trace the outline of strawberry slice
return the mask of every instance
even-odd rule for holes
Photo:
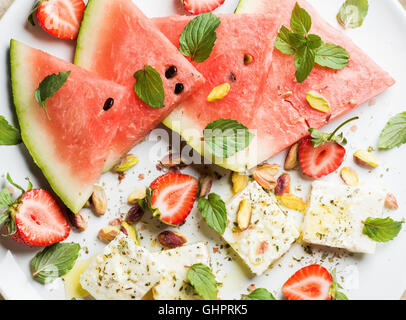
[[[183,0],[183,7],[190,13],[194,15],[197,15],[203,13],[210,12],[216,9],[220,6],[224,4],[225,0]]]
[[[330,288],[333,283],[332,275],[322,266],[314,264],[303,268],[299,270],[285,282],[282,288],[282,293],[286,296],[288,300],[331,300]]]
[[[159,177],[149,186],[152,191],[152,195],[149,205],[154,216],[159,215],[162,222],[172,225],[176,225],[184,221],[191,211],[196,197],[198,187],[198,183],[197,179],[191,176],[179,173],[168,173]]]
[[[300,165],[304,174],[312,178],[319,178],[327,175],[337,170],[341,165],[344,160],[344,158],[346,151],[344,147],[333,141],[327,142],[317,147],[313,146],[311,137],[306,137],[301,142],[299,148],[299,159]]]
[[[38,189],[32,189],[23,194],[19,200],[11,207],[10,212],[15,222],[16,232],[11,236],[14,241],[30,246],[45,246],[65,240],[69,236],[70,228],[67,220],[58,204],[51,194],[44,190]]]
[[[66,39],[75,40],[77,37],[84,12],[86,6],[83,0],[39,0],[34,8],[37,7],[37,17],[39,23],[45,31],[52,35],[62,39]]]

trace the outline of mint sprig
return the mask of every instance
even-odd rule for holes
[[[210,268],[204,264],[199,263],[191,266],[188,270],[187,274],[187,278],[190,283],[194,288],[197,293],[205,300],[216,300],[217,298],[218,291],[217,287],[217,283],[213,274],[212,273]]]
[[[275,47],[284,54],[295,55],[294,64],[296,68],[295,78],[300,84],[309,76],[315,64],[334,69],[342,69],[348,65],[349,57],[349,53],[343,48],[337,45],[323,42],[319,35],[309,34],[312,23],[311,18],[305,9],[301,8],[297,2],[291,15],[290,24],[291,30],[284,26],[281,27],[275,42]]]
[[[51,283],[57,278],[64,275],[71,270],[77,260],[80,247],[80,245],[75,243],[57,243],[47,247],[36,255],[31,261],[30,266],[32,275],[35,280],[43,284]]]
[[[198,201],[198,208],[209,227],[221,235],[224,234],[227,222],[227,213],[225,204],[221,197],[215,193],[210,193],[207,198],[200,198]]]
[[[0,145],[16,145],[22,142],[21,137],[20,131],[8,123],[8,121],[2,116],[0,116]]]
[[[345,28],[356,28],[362,25],[364,20],[367,15],[369,7],[368,0],[346,0],[341,7],[337,15],[337,20],[340,25]]]
[[[216,30],[222,21],[212,13],[204,13],[191,20],[186,26],[179,39],[179,50],[183,55],[191,58],[191,60],[199,63],[203,62],[209,57],[211,53],[217,38]]]
[[[242,300],[276,300],[272,293],[267,290],[268,289],[262,288],[257,288],[249,294],[244,296]]]
[[[139,70],[134,74],[134,78],[137,80],[134,86],[134,90],[137,95],[142,101],[148,105],[153,108],[160,108],[164,107],[165,95],[162,78],[158,71],[153,67],[149,65],[145,65],[143,69]]]
[[[370,238],[375,241],[380,242],[387,242],[394,239],[399,233],[404,222],[405,221],[395,221],[389,217],[383,218],[372,218],[370,217],[365,220],[364,225],[362,232]]]
[[[343,146],[347,144],[347,139],[343,136],[343,132],[337,135],[336,134],[343,126],[354,120],[359,119],[359,117],[354,117],[339,125],[332,133],[325,133],[318,130],[314,128],[309,128],[310,135],[313,139],[312,138],[312,143],[315,148],[327,142],[335,142]]]
[[[238,121],[230,119],[217,119],[207,125],[203,132],[205,143],[210,153],[217,157],[224,158],[228,158],[230,157],[239,151],[245,149],[250,143],[254,136],[248,129],[248,128]]]
[[[46,116],[50,121],[50,118],[47,111],[46,106],[47,101],[55,95],[61,88],[66,82],[72,71],[67,71],[65,72],[60,72],[57,74],[51,74],[45,77],[38,87],[35,92],[35,98],[38,103],[42,109],[44,109]]]
[[[395,147],[399,147],[401,145],[406,143],[406,112],[402,112],[392,117],[387,123],[380,135],[378,143],[378,149],[391,149]]]

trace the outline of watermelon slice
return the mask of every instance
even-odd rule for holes
[[[114,81],[127,87],[130,104],[128,108],[122,111],[118,132],[112,143],[112,153],[106,163],[106,169],[110,168],[119,158],[139,142],[169,114],[179,102],[189,95],[205,81],[200,74],[179,52],[138,8],[129,0],[90,0],[86,9],[78,38],[75,59],[76,64],[105,78]],[[136,81],[133,74],[148,64],[155,68],[161,75],[164,84],[165,94],[165,106],[160,109],[151,108],[142,102],[135,94],[133,88]],[[170,65],[177,67],[177,75],[169,79],[165,78],[165,72]],[[179,94],[175,94],[174,90],[177,83],[183,84],[184,90]]]
[[[293,92],[286,100],[303,116],[311,127],[318,128],[324,125],[377,95],[393,85],[395,81],[388,73],[383,70],[368,56],[359,48],[341,31],[336,29],[327,23],[310,4],[303,0],[287,0],[281,1],[259,0],[240,0],[236,13],[253,13],[258,12],[271,14],[276,17],[287,12],[289,16],[284,18],[281,24],[289,26],[290,15],[296,2],[312,16],[312,27],[311,32],[321,36],[324,42],[337,44],[345,48],[350,54],[350,60],[348,66],[340,71],[321,67],[316,65],[307,79],[302,83],[298,83],[295,78],[295,69],[292,56],[283,54],[277,50],[274,51],[269,81],[264,93],[264,99],[268,100],[277,93],[282,94],[286,92]],[[317,91],[330,102],[332,112],[328,114],[312,109],[305,99],[306,93],[312,90]]]
[[[127,88],[100,78],[93,74],[72,64],[35,49],[15,40],[11,40],[10,52],[11,64],[11,75],[13,95],[23,140],[37,165],[39,166],[55,192],[72,211],[76,213],[82,208],[93,192],[93,185],[99,178],[104,168],[105,160],[109,153],[112,140],[116,133],[119,120],[118,110],[127,107]],[[47,102],[47,110],[50,120],[36,101],[34,93],[43,79],[52,73],[71,71],[69,78],[62,88]],[[107,111],[102,110],[108,97],[114,99],[113,107]]]
[[[307,134],[308,127],[303,119],[296,110],[275,95],[274,102],[270,96],[267,103],[257,104],[262,98],[265,83],[272,58],[273,45],[281,20],[268,15],[217,15],[221,20],[220,26],[217,30],[217,39],[213,50],[209,58],[202,63],[192,63],[203,74],[207,81],[200,91],[187,99],[164,120],[164,124],[181,134],[189,144],[200,153],[211,159],[211,155],[205,149],[202,140],[203,130],[208,123],[220,118],[229,118],[239,121],[249,128],[257,136],[248,148],[227,159],[214,158],[215,163],[235,171],[243,171],[256,165],[272,156]],[[194,17],[182,16],[173,16],[153,19],[154,22],[173,44],[179,47],[179,37],[186,25]],[[207,97],[213,88],[225,82],[229,83],[231,87],[230,91],[226,97],[215,102],[206,102]],[[247,53],[253,57],[253,62],[247,65],[244,64],[244,57]]]

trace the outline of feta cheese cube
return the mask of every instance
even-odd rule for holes
[[[239,255],[248,266],[253,273],[260,275],[269,268],[269,266],[287,252],[291,246],[299,236],[299,232],[293,220],[286,214],[280,208],[274,195],[265,191],[257,182],[251,181],[246,188],[234,197],[227,206],[228,222],[223,238]],[[243,199],[247,199],[251,202],[252,212],[249,228],[243,231],[240,230],[237,224],[237,214],[240,203]]]
[[[308,243],[345,249],[352,252],[369,253],[374,253],[377,243],[362,233],[363,223],[368,217],[377,218],[382,217],[382,215],[386,193],[383,189],[371,186],[357,187],[353,187],[340,184],[340,185],[319,181],[313,182],[308,209],[307,209],[302,227],[303,240]]]
[[[104,249],[103,253],[97,256],[81,276],[80,282],[83,288],[91,294],[95,299],[106,300],[128,300],[141,299],[158,281],[160,277],[160,271],[153,255],[143,247],[137,245],[129,238],[121,233]]]
[[[200,299],[188,282],[187,279],[187,272],[189,267],[197,263],[202,263],[210,267],[210,261],[208,245],[204,242],[199,242],[194,244],[186,245],[173,249],[162,251],[156,254],[156,258],[159,264],[164,270],[159,282],[153,289],[153,295],[155,300],[195,300]]]

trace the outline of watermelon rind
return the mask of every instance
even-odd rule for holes
[[[29,55],[31,48],[15,40],[11,39],[10,44],[10,56],[11,74],[12,92],[21,131],[22,140],[37,165],[41,170],[55,192],[71,211],[76,213],[80,211],[88,199],[92,192],[93,186],[89,186],[88,191],[74,177],[62,174],[66,171],[61,163],[55,159],[54,151],[47,132],[35,121],[30,113],[33,110],[32,105],[38,106],[38,112],[42,112],[35,100],[34,95],[35,89],[30,82],[30,71]]]
[[[240,0],[238,4],[236,10],[235,8],[235,13],[257,13],[262,11],[258,10],[261,6],[261,4],[263,0]],[[269,0],[271,1],[273,0]]]

